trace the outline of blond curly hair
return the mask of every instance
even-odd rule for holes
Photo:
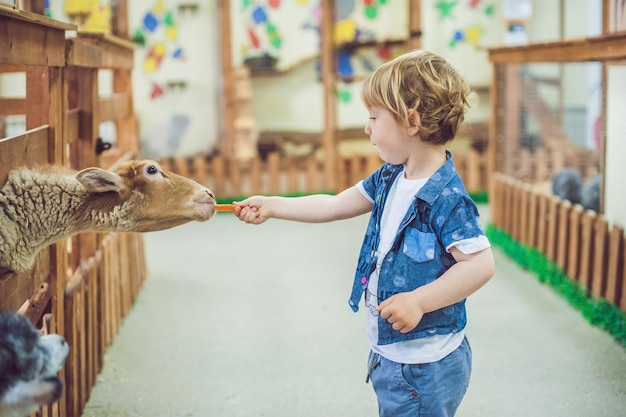
[[[363,84],[362,95],[363,104],[369,109],[375,106],[384,108],[392,112],[397,121],[407,128],[414,126],[413,112],[417,112],[420,118],[418,135],[423,141],[434,144],[445,144],[454,139],[464,119],[466,111],[476,99],[476,95],[463,78],[445,59],[433,53],[421,50],[415,50],[404,54],[382,65],[366,78]]]

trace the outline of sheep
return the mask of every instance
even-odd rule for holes
[[[572,168],[565,168],[553,174],[552,179],[552,190],[553,194],[565,200],[569,200],[573,204],[579,204],[581,200],[581,191],[583,183],[582,177],[578,171]]]
[[[149,160],[133,160],[120,164],[116,170],[106,170],[95,167],[87,168],[78,172],[60,166],[42,166],[31,169],[17,168],[9,172],[7,181],[0,191],[0,276],[12,271],[20,272],[30,269],[38,252],[52,243],[81,232],[146,232],[164,230],[192,221],[208,221],[215,213],[215,198],[212,191],[192,180],[162,169],[157,162]]]
[[[25,417],[36,411],[39,407],[52,404],[58,400],[62,393],[63,385],[61,379],[56,375],[62,367],[69,353],[69,347],[63,337],[53,334],[41,336],[39,331],[22,315],[16,313],[0,312],[0,417]]]
[[[565,168],[555,173],[552,178],[552,188],[553,194],[563,199],[569,200],[573,204],[580,204],[585,210],[592,210],[598,213],[600,210],[600,190],[602,177],[601,174],[596,174],[584,184],[583,180],[579,172],[571,168]]]
[[[592,210],[599,214],[600,210],[600,190],[602,178],[601,174],[596,174],[582,187],[581,194],[581,203],[585,209]]]

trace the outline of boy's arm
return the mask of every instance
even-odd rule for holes
[[[372,206],[371,202],[365,198],[357,188],[353,186],[336,195],[317,194],[299,197],[261,196],[250,197],[240,202],[235,202],[235,213],[239,219],[247,223],[260,224],[271,218],[313,223],[319,223],[350,218],[369,212]]]
[[[409,292],[397,294],[380,303],[377,308],[382,318],[386,319],[393,324],[393,328],[403,333],[409,332],[417,326],[423,315],[455,303],[466,298],[480,288],[493,276],[495,269],[493,254],[490,248],[471,254],[465,254],[455,247],[449,250],[457,262],[441,276],[432,282]]]

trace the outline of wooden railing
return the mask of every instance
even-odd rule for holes
[[[626,311],[626,268],[625,261],[626,249],[624,229],[621,225],[609,224],[603,216],[592,211],[583,209],[579,204],[573,205],[568,201],[536,190],[529,184],[501,174],[494,174],[494,188],[490,199],[492,204],[491,219],[493,226],[509,234],[514,241],[540,252],[544,257],[560,267],[571,279],[587,290],[590,297],[606,300],[623,311]]]
[[[76,36],[66,38],[65,30],[76,30],[75,26],[16,9],[0,6],[0,27],[7,29],[0,38],[0,73],[26,73],[26,97],[0,97],[0,116],[25,115],[26,133],[11,137],[0,137],[0,187],[4,184],[10,170],[17,167],[44,164],[61,165],[76,169],[92,166],[110,167],[119,161],[137,156],[137,144],[130,78],[133,61],[133,47],[131,43],[115,37],[80,33]],[[105,350],[112,340],[147,276],[142,234],[106,234],[84,233],[49,246],[39,254],[33,268],[27,272],[5,274],[0,279],[0,310],[21,312],[36,326],[45,332],[62,334],[70,346],[70,354],[60,375],[64,382],[64,392],[59,401],[38,411],[38,415],[80,417],[103,364]],[[96,149],[99,126],[102,121],[113,121],[117,127],[116,148],[99,155]],[[113,94],[105,97],[99,94],[98,72],[102,69],[113,70]]]
[[[209,156],[202,155],[191,157],[162,158],[160,162],[167,169],[184,176],[189,177],[213,190],[219,200],[226,200],[254,194],[308,194],[316,192],[333,192],[340,191],[353,185],[373,172],[383,163],[377,154],[363,155],[338,156],[338,170],[336,174],[338,190],[328,190],[324,188],[324,164],[318,156],[294,157],[284,156],[277,152],[268,153],[267,159],[254,158],[246,162],[235,160],[228,160],[219,155]],[[457,169],[464,181],[469,192],[483,192],[487,190],[488,178],[486,155],[472,149],[466,154],[454,154]]]

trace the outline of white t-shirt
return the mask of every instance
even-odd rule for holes
[[[392,186],[382,215],[379,245],[377,250],[378,260],[377,266],[370,276],[366,295],[367,317],[367,333],[372,350],[389,360],[399,363],[412,364],[436,362],[446,356],[460,346],[465,336],[464,331],[443,335],[436,335],[384,345],[378,345],[378,313],[375,309],[378,305],[377,295],[378,279],[380,267],[385,256],[393,244],[401,222],[414,200],[415,195],[421,189],[428,179],[407,180],[404,176],[404,171],[397,178]],[[487,248],[491,245],[485,235],[476,238],[466,239],[453,243],[449,248],[455,246],[464,253],[474,253]],[[357,188],[367,199],[373,202],[370,196],[366,192],[361,181],[357,185]]]

